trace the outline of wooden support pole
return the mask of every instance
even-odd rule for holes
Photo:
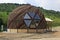
[[[27,33],[29,33],[29,27],[27,27]]]
[[[38,29],[36,25],[36,33],[38,33]]]

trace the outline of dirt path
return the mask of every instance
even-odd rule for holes
[[[0,40],[60,40],[60,27],[56,27],[52,29],[57,32],[52,32],[44,33],[40,34],[42,33],[0,33]]]

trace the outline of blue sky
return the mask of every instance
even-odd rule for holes
[[[44,8],[45,9],[51,10],[60,11],[60,0],[0,0],[0,3],[15,3],[24,4],[22,3],[27,4],[28,3],[35,6],[39,6]]]

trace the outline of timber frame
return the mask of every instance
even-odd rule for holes
[[[36,29],[36,32],[38,32],[38,29],[46,29],[47,27],[47,25],[46,27],[47,23],[45,19],[44,15],[39,8],[31,5],[26,4],[24,5],[23,5],[15,9],[9,14],[8,21],[7,25],[8,29],[18,29],[16,30],[21,29],[27,29],[27,32],[29,32],[29,29]],[[24,19],[24,17],[26,14],[27,13],[28,15],[28,12],[33,12],[37,15],[37,13],[40,18],[38,25],[39,26],[36,26],[37,24],[36,25],[35,23],[35,28],[31,28],[29,27],[33,27],[29,25],[29,26],[28,28],[24,21],[25,20],[29,20],[31,19]],[[32,22],[35,20],[33,18],[30,20],[34,20]],[[31,14],[32,14],[33,13],[31,13]],[[18,32],[18,31],[17,30],[17,32]]]

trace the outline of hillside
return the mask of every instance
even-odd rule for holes
[[[9,12],[12,12],[12,10],[19,6],[23,5],[24,4],[19,4],[13,3],[15,4],[11,3],[0,3],[0,17],[3,21],[3,25],[4,23],[6,26],[8,17]],[[58,11],[51,10],[47,10],[41,7],[37,7],[44,13],[45,17],[52,18],[50,19],[54,20],[53,24],[51,25],[56,26],[60,26],[60,12]]]

